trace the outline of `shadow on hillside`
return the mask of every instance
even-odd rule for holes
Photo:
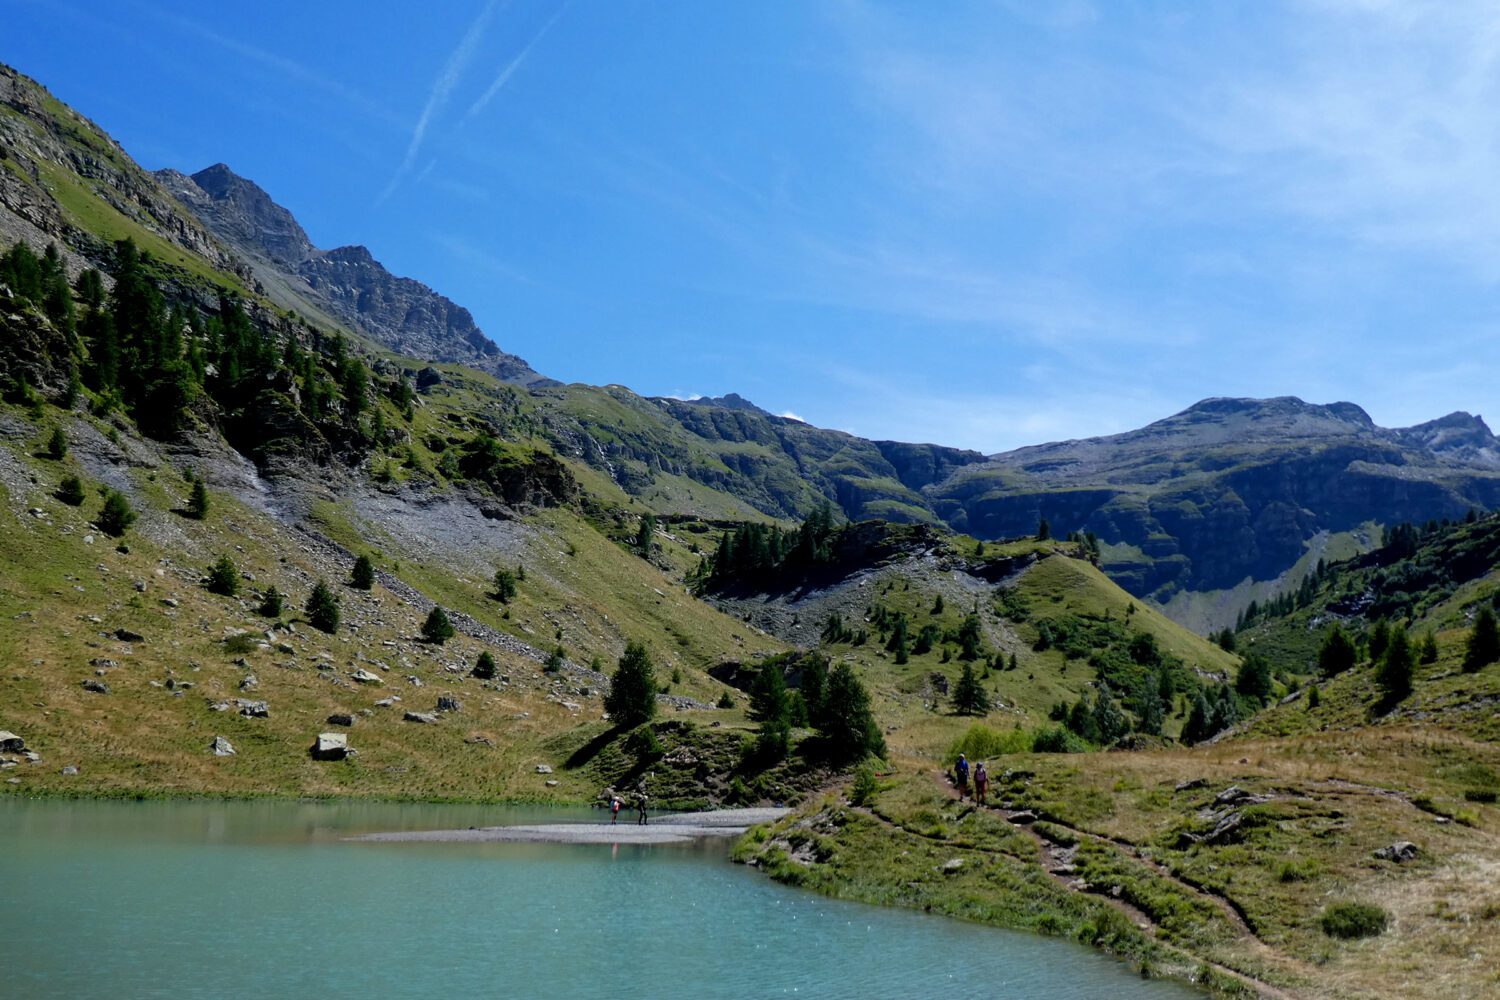
[[[620,735],[621,730],[615,726],[596,736],[573,752],[564,763],[564,768],[570,770],[585,766],[607,746]]]

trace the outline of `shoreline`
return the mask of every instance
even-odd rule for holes
[[[532,843],[576,844],[678,844],[706,838],[736,837],[758,824],[780,819],[792,810],[784,808],[750,808],[717,810],[664,815],[644,825],[637,824],[633,818],[619,822],[534,824],[459,829],[373,833],[344,838],[349,842]]]

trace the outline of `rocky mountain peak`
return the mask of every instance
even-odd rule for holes
[[[510,381],[528,384],[543,380],[523,359],[503,352],[476,324],[470,312],[421,282],[391,274],[364,245],[348,245],[325,251],[316,248],[293,215],[259,186],[221,162],[189,176],[173,170],[157,171],[157,178],[216,235],[255,264],[256,276],[265,292],[286,308],[322,312],[333,320],[347,324],[391,349],[426,359],[470,365]]]

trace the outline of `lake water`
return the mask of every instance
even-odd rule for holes
[[[27,801],[0,796],[0,996],[17,998],[446,997],[968,997],[1139,1000],[1198,996],[1181,985],[1143,981],[1122,964],[1067,942],[990,929],[912,912],[837,901],[777,885],[755,871],[727,862],[727,841],[680,846],[394,843],[348,843],[351,833],[599,819],[587,810],[356,803]]]

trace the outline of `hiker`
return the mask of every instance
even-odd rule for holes
[[[622,805],[622,801],[618,795],[613,795],[610,803],[611,817],[611,825],[615,825]]]
[[[985,762],[979,762],[976,766],[974,772],[974,798],[977,804],[982,806],[987,804],[986,800],[989,778]]]
[[[970,770],[970,766],[965,754],[960,753],[955,766],[955,783],[958,789],[960,801],[967,795]]]
[[[648,825],[648,797],[643,791],[638,793],[636,802],[638,813],[638,825]]]

